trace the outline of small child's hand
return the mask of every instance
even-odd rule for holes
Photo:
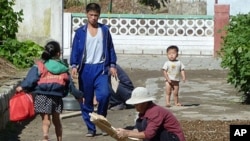
[[[23,90],[21,86],[18,86],[16,89],[17,92],[19,92]]]
[[[173,88],[174,85],[173,84],[171,80],[170,80],[168,81],[167,81],[172,88]]]
[[[165,79],[165,82],[168,82],[170,84],[173,82],[169,79]]]
[[[84,103],[85,102],[85,98],[81,98],[77,99],[79,103]]]

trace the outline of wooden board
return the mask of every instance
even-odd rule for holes
[[[89,114],[91,118],[90,119],[95,125],[103,131],[105,132],[113,138],[117,140],[118,141],[139,141],[139,139],[131,138],[119,139],[119,137],[117,136],[115,128],[114,128],[104,116],[100,115],[99,115],[96,113],[91,113]]]

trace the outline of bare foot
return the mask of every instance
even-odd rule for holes
[[[177,104],[174,105],[176,106],[182,106],[182,104],[181,103],[177,103]]]
[[[167,106],[168,108],[172,106],[170,104],[166,104],[166,108]]]
[[[44,135],[44,139],[41,141],[49,141],[49,139],[48,135]]]

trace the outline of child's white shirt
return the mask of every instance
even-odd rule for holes
[[[167,71],[168,76],[170,80],[179,81],[180,81],[180,73],[183,69],[184,70],[185,67],[181,61],[177,60],[175,61],[166,61],[164,64],[162,69],[165,71]]]

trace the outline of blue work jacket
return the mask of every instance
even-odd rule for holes
[[[73,66],[78,66],[78,71],[81,71],[83,64],[84,57],[86,46],[87,28],[88,24],[82,26],[75,31],[75,36],[74,36],[72,48],[70,60],[70,64],[73,68]],[[101,27],[103,36],[103,55],[102,57],[104,61],[104,68],[111,67],[116,67],[116,61],[117,59],[111,35],[109,31],[109,27],[103,24],[99,23],[98,22],[98,26]]]

